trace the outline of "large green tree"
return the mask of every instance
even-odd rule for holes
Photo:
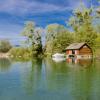
[[[63,25],[55,24],[51,24],[47,26],[46,29],[46,53],[48,54],[49,52],[50,55],[58,52],[61,53],[62,53],[69,44],[72,43],[73,39],[72,35]]]
[[[38,56],[42,54],[42,44],[41,40],[42,42],[41,37],[41,31],[42,33],[41,29],[36,27],[34,22],[29,21],[29,23],[28,21],[25,25],[24,31],[23,29],[22,35],[26,37],[27,38],[26,43],[28,43],[29,47],[30,45],[32,56]]]
[[[93,16],[94,11],[93,13],[93,8],[86,8],[83,4],[80,9],[76,9],[74,12],[74,16],[70,18],[70,24],[72,27],[74,31],[75,35],[73,36],[75,36],[74,40],[76,41],[74,42],[85,42],[89,45],[94,49],[95,45],[95,41],[97,37],[97,32],[94,30],[93,25],[93,21],[95,18],[94,14]]]

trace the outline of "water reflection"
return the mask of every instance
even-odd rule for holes
[[[68,71],[67,63],[65,62],[63,62],[57,63],[49,59],[46,59],[45,62],[46,74],[47,88],[50,90],[56,90],[56,91],[60,89],[65,89],[66,88]]]
[[[46,75],[46,77],[47,89],[51,91],[52,89],[52,91],[56,91],[60,89],[61,91],[61,89],[65,89],[66,88],[67,80],[68,70],[67,63],[66,62],[58,63],[55,62],[49,59],[48,59],[46,60],[45,61]]]
[[[93,61],[92,57],[91,59],[81,59],[73,58],[69,58],[65,61],[68,62],[66,63],[73,64],[73,67],[75,65],[79,65],[81,67],[88,67],[92,65]]]
[[[10,59],[5,58],[1,58],[0,61],[0,72],[7,72],[10,68],[11,67],[11,63]]]
[[[56,90],[57,91],[58,89],[62,89],[63,88],[64,90],[66,83],[67,85],[67,70],[68,72],[67,64],[68,63],[64,62],[58,64],[54,62],[50,59],[43,60],[39,59],[38,60],[34,60],[28,64],[28,66],[24,68],[26,69],[22,69],[21,74],[23,82],[23,86],[25,90],[26,90],[28,94],[32,94],[35,91],[41,90],[41,89],[46,91],[50,91],[48,90],[52,91]]]
[[[41,90],[42,89],[48,91],[64,91],[68,90],[71,91],[72,95],[76,96],[75,95],[75,91],[79,92],[79,95],[81,95],[81,92],[85,94],[85,95],[89,93],[85,93],[89,91],[89,87],[91,83],[91,80],[90,82],[92,75],[91,76],[92,70],[91,69],[92,65],[92,62],[90,60],[85,62],[85,60],[79,60],[81,61],[77,64],[79,64],[77,68],[72,69],[68,63],[64,62],[57,63],[53,61],[50,59],[43,59],[45,60],[37,59],[39,60],[34,60],[27,65],[31,65],[27,67],[26,66],[24,70],[22,70],[23,81],[23,85],[25,89],[27,92],[27,93],[31,94],[35,91]],[[83,65],[88,66],[87,69],[81,69],[82,66],[85,66]],[[73,67],[75,66],[77,65],[73,65]],[[70,92],[69,93],[70,95]]]
[[[71,91],[71,95],[73,96],[74,100],[89,100],[89,96],[91,91],[92,83],[91,79],[92,81],[92,74],[93,74],[91,69],[93,69],[91,67],[93,66],[89,67],[86,69],[81,69],[81,67],[76,69],[72,70],[70,74],[71,82],[71,89],[70,87]]]
[[[24,99],[21,100],[26,100],[23,95],[27,98],[31,95],[32,99],[30,100],[33,100],[33,96],[35,100],[41,100],[41,99],[37,99],[35,98],[42,97],[42,99],[43,100],[45,100],[45,97],[50,97],[49,100],[53,100],[57,99],[58,100],[66,100],[66,99],[70,100],[99,100],[100,96],[99,97],[100,91],[100,62],[93,60],[87,59],[89,60],[83,59],[78,59],[77,64],[75,60],[75,62],[63,62],[57,63],[53,61],[50,59],[35,59],[31,61],[25,63],[19,62],[21,63],[16,63],[16,66],[14,62],[13,67],[16,67],[14,70],[18,70],[14,72],[16,72],[16,75],[15,73],[9,72],[12,78],[11,78],[6,77],[6,73],[4,78],[3,75],[0,75],[0,79],[3,79],[4,79],[7,80],[7,78],[10,78],[8,79],[7,84],[4,80],[1,82],[0,86],[7,87],[9,83],[10,90],[13,91],[15,91],[15,94],[13,94],[17,97],[20,96],[24,98]],[[4,93],[4,96],[11,91],[8,90],[7,89]],[[12,64],[7,63],[7,65],[12,66]],[[16,94],[16,89],[18,92],[17,96]],[[20,74],[17,74],[19,72],[20,70]],[[53,99],[51,98],[54,97],[55,99]],[[0,64],[0,68],[1,70],[1,66]],[[2,61],[1,59],[0,63]],[[13,68],[12,67],[8,67],[11,68]],[[6,83],[4,84],[3,84],[4,82]],[[65,99],[61,99],[64,98],[66,98]],[[12,69],[11,71],[13,71]],[[8,80],[10,79],[10,81]],[[20,85],[19,83],[20,81]],[[5,93],[6,91],[7,93]],[[2,89],[3,91],[3,88]],[[1,100],[1,97],[0,99]]]
[[[28,94],[32,94],[32,92],[36,90],[39,86],[41,78],[42,64],[42,60],[40,59],[37,59],[33,60],[29,63],[31,64],[28,64],[27,68],[26,66],[24,70],[22,70],[22,75],[21,73],[23,80],[23,86],[25,90],[26,90]]]

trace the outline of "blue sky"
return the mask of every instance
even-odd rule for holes
[[[64,25],[66,25],[66,21],[68,21],[69,17],[72,16],[72,10],[78,7],[80,3],[80,0],[0,0],[0,38],[6,38],[10,39],[15,43],[19,43],[19,41],[23,39],[20,35],[21,32],[24,26],[24,23],[27,21],[35,21],[35,22],[37,26],[45,28],[45,26],[52,23],[56,23]],[[96,0],[92,0],[92,1],[93,5],[98,6],[100,5],[100,3]],[[84,4],[88,6],[90,5],[90,2],[91,0],[83,0]]]

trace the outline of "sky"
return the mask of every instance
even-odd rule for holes
[[[35,22],[37,27],[41,27],[45,28],[48,24],[51,24],[56,23],[61,24],[66,26],[66,22],[67,22],[70,16],[72,16],[72,11],[77,8],[80,4],[80,0],[0,0],[0,39],[4,39],[6,38],[11,40],[13,44],[14,43],[16,44],[20,43],[21,40],[23,40],[23,36],[22,38],[20,34],[21,33],[24,27],[26,21],[33,21]],[[97,0],[87,0],[83,0],[83,2],[86,6],[90,6],[91,2],[92,1],[92,4],[96,6],[100,6],[100,2],[97,2]]]

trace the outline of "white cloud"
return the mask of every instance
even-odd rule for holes
[[[64,7],[51,4],[45,3],[44,2],[42,3],[34,1],[28,2],[30,1],[24,0],[3,0],[5,1],[1,1],[0,4],[0,12],[4,12],[17,15],[21,15],[25,14],[34,13],[49,12],[54,11],[60,11],[72,9],[72,7]]]

